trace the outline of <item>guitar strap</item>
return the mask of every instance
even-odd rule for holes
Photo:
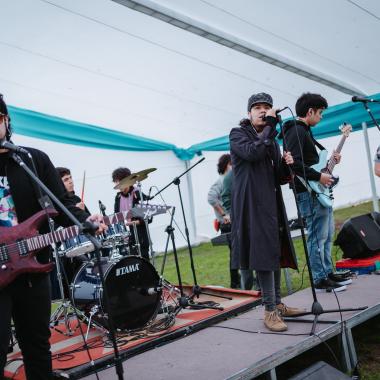
[[[326,148],[321,145],[314,137],[312,133],[311,129],[309,129],[309,132],[312,140],[317,147],[321,150],[326,150]]]
[[[48,196],[48,195],[43,193],[43,190],[34,182],[36,181],[31,180],[31,183],[35,194],[41,207],[41,209],[44,209],[55,208],[51,200]],[[34,171],[34,168],[29,157],[25,157],[27,158],[26,160],[24,156],[23,160],[30,170],[32,170],[39,179],[39,175],[38,173]]]

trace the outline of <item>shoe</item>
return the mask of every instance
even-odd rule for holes
[[[307,310],[298,308],[288,306],[283,303],[279,303],[281,304],[276,305],[276,307],[281,317],[292,317],[301,313],[303,313]]]
[[[282,332],[287,330],[287,326],[283,321],[279,315],[277,308],[276,310],[269,312],[271,311],[265,311],[264,320],[264,324],[268,330],[275,332]]]
[[[320,280],[319,281],[315,283],[315,288],[316,292],[338,292],[346,290],[348,288],[344,285],[340,285],[337,283],[328,278]]]
[[[352,279],[344,275],[340,275],[339,273],[329,273],[328,276],[329,279],[340,285],[347,285],[352,283]]]

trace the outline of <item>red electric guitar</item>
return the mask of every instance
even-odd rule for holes
[[[54,263],[40,264],[37,260],[35,256],[40,250],[52,244],[64,241],[78,236],[80,232],[77,226],[73,226],[41,235],[38,233],[38,229],[42,222],[46,221],[46,213],[52,218],[58,214],[56,210],[52,209],[40,211],[25,221],[13,227],[0,227],[0,289],[4,288],[18,276],[23,273],[38,273],[51,271],[54,267]],[[131,214],[127,212],[120,212],[103,218],[106,225],[116,224],[130,218]],[[141,209],[149,210],[156,215],[165,212],[170,206],[144,205]]]

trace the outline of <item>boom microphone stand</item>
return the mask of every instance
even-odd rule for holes
[[[181,183],[180,178],[200,163],[205,160],[205,156],[203,158],[176,177],[169,183],[150,198],[153,199],[171,185],[173,184],[176,185],[178,192],[181,208],[185,229],[186,240],[189,253],[191,269],[194,283],[192,290],[192,294],[187,297],[187,303],[191,302],[191,307],[195,307],[194,306],[193,300],[196,296],[198,299],[200,294],[204,294],[212,296],[231,300],[232,298],[224,296],[214,294],[203,291],[201,287],[198,285],[194,263],[192,247],[191,246],[189,234],[183,202],[180,184]],[[202,305],[197,304],[197,308],[211,308],[210,306]],[[173,237],[172,239],[172,243],[175,244]],[[188,304],[182,307],[190,306]],[[174,231],[170,231],[171,233]]]
[[[301,319],[292,319],[299,317],[309,315],[314,315],[314,320],[302,319],[302,322],[311,322],[313,323],[310,335],[314,335],[315,331],[318,321],[320,315],[327,313],[331,313],[355,311],[359,311],[368,308],[368,306],[357,308],[334,309],[324,310],[322,306],[318,301],[317,297],[314,283],[312,275],[311,265],[306,240],[304,228],[304,222],[300,212],[299,206],[297,200],[295,186],[294,173],[291,167],[288,166],[290,172],[291,178],[291,186],[295,201],[297,210],[298,222],[300,227],[304,250],[308,271],[312,291],[313,301],[311,309],[312,310],[297,314],[296,314],[291,318],[286,318],[287,321],[301,321]],[[284,151],[288,151],[287,148],[287,144],[284,133],[282,121],[280,115],[277,115],[278,122],[280,126],[281,134],[283,137],[283,147]]]
[[[26,172],[34,183],[47,194],[65,215],[78,227],[79,231],[85,234],[87,238],[91,241],[95,248],[95,252],[104,296],[105,305],[108,312],[108,325],[110,338],[112,342],[115,356],[114,359],[117,375],[119,380],[123,380],[123,368],[120,357],[115,336],[115,331],[112,318],[110,314],[109,300],[108,291],[104,279],[104,273],[101,264],[100,248],[101,244],[93,235],[98,228],[88,221],[82,224],[77,219],[62,203],[25,163],[17,153],[12,153],[11,156],[14,161]]]
[[[370,99],[361,98],[354,96],[352,99],[353,102],[361,102],[366,110],[370,116],[374,124],[380,132],[380,127],[369,106],[368,105],[369,102],[376,103],[380,104],[380,100]]]

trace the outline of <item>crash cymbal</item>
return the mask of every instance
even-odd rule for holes
[[[154,168],[149,168],[135,173],[133,173],[127,177],[124,178],[119,182],[120,183],[113,188],[119,190],[123,190],[128,187],[133,186],[136,182],[140,182],[148,178],[148,174],[158,169]]]

